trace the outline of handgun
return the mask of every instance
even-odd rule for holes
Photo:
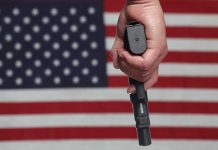
[[[137,81],[129,77],[129,84],[134,85],[135,85],[136,88],[136,92],[130,94],[130,98],[132,103],[135,121],[136,121],[136,128],[138,139],[139,145],[142,146],[146,146],[151,144],[150,126],[150,122],[148,108],[148,100],[147,91],[145,91],[144,87],[144,83],[142,82]],[[142,55],[146,50],[147,46],[145,32],[144,27],[142,24],[135,22],[131,22],[126,26],[124,36],[124,48],[129,51],[132,55]]]

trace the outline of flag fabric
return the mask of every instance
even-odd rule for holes
[[[102,149],[109,150],[119,150],[123,149],[130,150],[143,149],[138,146],[133,113],[129,97],[126,93],[127,77],[119,70],[114,69],[109,54],[114,40],[115,28],[119,12],[124,4],[124,0],[80,0],[48,0],[44,1],[38,0],[13,0],[0,2],[0,107],[0,150],[39,150],[55,149],[98,150]],[[159,72],[160,76],[157,84],[148,91],[151,128],[152,145],[146,148],[153,150],[161,149],[168,150],[180,150],[184,149],[191,150],[195,149],[202,150],[208,149],[217,150],[218,146],[218,43],[218,0],[161,0],[166,19],[169,53],[160,66]]]

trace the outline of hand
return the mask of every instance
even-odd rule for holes
[[[151,87],[157,82],[158,78],[158,68],[160,63],[167,54],[167,47],[165,25],[164,18],[162,9],[160,5],[159,0],[127,0],[125,5],[122,10],[119,17],[117,25],[117,31],[114,44],[113,43],[112,52],[113,64],[115,68],[119,69],[132,78],[139,81],[144,82],[144,86],[145,90]],[[134,56],[124,49],[124,42],[123,40],[125,27],[128,21],[136,21],[144,25],[147,45],[147,49],[145,53],[141,56]],[[130,85],[127,90],[128,93],[132,93],[135,92],[135,87],[132,85]]]

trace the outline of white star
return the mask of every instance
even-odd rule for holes
[[[21,31],[21,27],[19,25],[15,25],[14,27],[14,31],[15,33],[19,33]]]
[[[82,23],[86,23],[87,21],[87,20],[86,16],[80,16],[79,20],[81,24]]]
[[[5,36],[5,40],[8,42],[12,41],[12,37],[11,34],[6,34]]]
[[[0,79],[0,85],[4,84],[3,83],[3,79],[1,77]]]
[[[21,43],[17,42],[17,44],[16,42],[14,46],[15,50],[21,50],[22,46]]]
[[[35,50],[39,50],[41,48],[41,44],[39,42],[35,42],[37,43],[34,43],[33,47]]]
[[[41,67],[42,64],[40,60],[35,60],[34,63],[35,67]]]
[[[33,16],[37,16],[39,13],[39,9],[37,8],[33,8],[31,12]]]
[[[74,84],[78,84],[80,82],[80,78],[78,76],[74,76],[72,79],[72,81]]]
[[[86,33],[82,33],[80,36],[81,40],[87,40],[88,39],[88,35]]]
[[[95,24],[91,24],[89,27],[89,29],[91,32],[95,32],[97,28]]]
[[[3,67],[3,62],[4,61],[0,60],[0,68]]]
[[[60,44],[57,42],[55,42],[55,44],[54,42],[52,46],[54,50],[58,50],[60,48]]]
[[[42,83],[42,79],[40,77],[36,77],[34,80],[34,82],[36,85],[40,85]]]
[[[9,69],[7,70],[6,71],[6,76],[8,77],[12,77],[14,73],[13,74],[13,70]]]
[[[52,25],[51,29],[53,33],[54,32],[55,33],[59,31],[59,29],[58,25]]]
[[[97,84],[99,82],[99,78],[97,76],[93,76],[91,79],[91,81],[93,84]]]
[[[50,38],[51,38],[49,34],[44,34],[43,37],[44,41],[48,42],[49,40],[50,42]]]
[[[69,12],[71,15],[75,15],[77,13],[77,9],[73,7],[71,8],[70,8]]]
[[[28,51],[25,53],[25,58],[28,59],[32,58],[32,52]]]
[[[85,50],[81,52],[81,54],[83,58],[87,58],[89,56],[89,52],[86,50]]]
[[[32,38],[30,34],[26,34],[24,37],[24,40],[27,42],[31,41]]]
[[[40,27],[38,25],[34,25],[32,29],[34,31],[32,32],[38,33],[40,31]]]
[[[50,20],[47,16],[44,16],[42,19],[42,23],[44,24],[48,24]]]
[[[77,25],[73,24],[72,26],[71,24],[70,30],[73,32],[77,32],[78,30],[78,29]]]
[[[89,7],[88,9],[88,13],[91,15],[95,14],[95,10],[96,11],[94,7]]]
[[[70,74],[71,72],[69,68],[64,68],[63,73],[65,76],[71,75]]]
[[[56,67],[60,66],[60,60],[58,59],[54,59],[53,61],[53,65]]]
[[[32,77],[33,71],[31,69],[27,69],[25,72],[26,76],[30,77],[31,75]]]
[[[96,49],[98,46],[97,42],[94,41],[90,43],[90,47],[93,49]]]
[[[23,18],[23,23],[27,25],[28,23],[29,25],[31,21],[30,18],[26,16],[26,17]]]
[[[47,59],[51,57],[51,52],[47,50],[47,51],[44,52],[44,57],[47,58]]]
[[[18,68],[22,67],[23,64],[21,60],[17,60],[16,62],[15,60],[15,67]]]
[[[83,76],[84,75],[88,75],[90,71],[89,70],[88,68],[83,68],[82,71]]]
[[[5,16],[4,19],[3,19],[5,24],[10,24],[12,22],[10,17],[9,16]]]
[[[77,50],[79,46],[78,42],[73,42],[71,45],[72,49]]]
[[[23,83],[23,79],[19,77],[15,79],[15,84],[17,85],[21,85]]]
[[[44,72],[46,76],[50,76],[52,73],[51,69],[47,68],[47,70],[46,68]]]
[[[91,64],[93,67],[98,65],[98,60],[97,59],[93,59],[92,61],[91,59]]]
[[[74,59],[73,61],[72,59],[72,66],[75,67],[79,66],[79,60],[78,59]]]
[[[18,8],[14,8],[12,11],[12,13],[14,16],[18,16],[20,14],[20,10]]]
[[[62,55],[64,58],[69,58],[70,56],[70,52],[66,50],[66,51],[63,52]]]
[[[62,16],[61,19],[61,23],[65,24],[68,23],[68,18],[66,16]]]
[[[55,85],[56,84],[60,84],[61,82],[61,78],[59,77],[54,77],[53,81]]]
[[[13,53],[11,52],[6,52],[6,54],[5,54],[7,59],[12,59],[13,57]]]
[[[52,16],[56,16],[58,13],[58,9],[56,8],[52,8],[50,11],[50,12]]]
[[[63,41],[68,41],[69,39],[69,35],[66,33],[65,32],[62,36]]]

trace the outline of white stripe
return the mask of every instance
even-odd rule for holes
[[[120,13],[110,13],[106,12],[105,14],[104,12],[104,20],[106,25],[116,25],[118,20],[119,14]]]
[[[110,140],[106,139],[101,139],[97,140],[93,139],[90,139],[86,140],[60,140],[32,141],[18,141],[4,142],[0,142],[0,146],[2,150],[71,150],[69,149],[76,150],[129,150],[145,150],[143,149],[150,150],[184,150],[184,146],[186,150],[204,150],[208,149],[213,150],[217,150],[217,146],[218,142],[215,140],[171,140],[160,140],[152,139],[152,145],[145,147],[147,148],[138,146],[138,141],[135,139],[130,140],[114,139],[115,140],[111,139]]]
[[[128,113],[124,113],[120,114],[115,113],[100,114],[52,114],[46,115],[48,114],[38,115],[0,115],[0,128],[11,128],[42,127],[60,127],[79,126],[87,127],[110,126],[108,127],[117,126],[134,126],[135,124],[133,114]],[[183,114],[155,114],[151,113],[150,116],[151,126],[156,127],[154,126],[171,127],[218,127],[218,119],[217,115],[205,115]]]
[[[175,13],[177,14],[171,13],[166,13],[165,16],[166,25],[169,26],[183,26],[206,27],[218,27],[218,15],[216,14],[181,14]]]
[[[154,100],[171,101],[181,101],[186,102],[184,101],[191,102],[189,101],[198,102],[218,102],[218,89],[197,89],[185,88],[187,89],[181,88],[174,89],[170,88],[154,88],[149,91],[148,92],[148,98],[149,96],[150,100]]]
[[[185,38],[169,38],[167,39],[168,47],[169,51],[196,51],[213,52],[218,52],[218,39],[203,39]],[[106,49],[109,50],[111,49],[114,41],[114,37],[106,37],[105,44],[106,42]]]
[[[35,89],[15,90],[0,90],[0,102],[23,102],[28,101],[30,102],[49,101],[97,101],[118,100],[119,98],[124,99],[126,99],[128,95],[126,95],[126,91],[123,87],[123,89],[109,88],[63,88],[61,89],[56,88],[52,89]]]
[[[203,51],[207,52],[212,51],[218,52],[218,39],[202,39],[186,38],[168,38],[167,41],[169,50],[176,51]]]
[[[192,64],[184,63],[162,63],[161,65],[160,63],[159,72],[160,76],[182,76],[199,77],[217,77],[218,73],[218,64],[198,64],[190,63]]]
[[[175,13],[165,13],[165,17],[166,25],[169,26],[180,26],[184,27],[185,26],[202,27],[218,27],[218,15],[216,14],[190,14],[184,13],[186,14],[179,13],[181,14]],[[106,26],[107,25],[115,25],[117,24],[118,16],[119,18],[119,13],[110,13],[108,12],[104,14],[104,18]]]
[[[159,69],[159,75],[162,76],[177,76],[196,77],[217,77],[218,73],[218,64],[209,64],[203,63],[205,64],[186,63],[161,63]],[[107,63],[107,71],[108,75],[115,76],[126,76],[123,72],[118,69],[114,69],[112,62],[108,62],[110,63]]]
[[[72,89],[68,88],[66,89],[46,89],[24,90],[0,90],[0,102],[47,102],[52,101],[50,102],[59,101],[118,101],[129,101],[129,96],[126,92],[126,88],[86,88],[82,89],[80,88],[76,89]],[[153,89],[148,90],[149,101],[153,101],[157,100],[164,101],[182,101],[211,102],[218,102],[218,89],[199,89],[185,88],[187,89],[181,88],[153,88]]]

